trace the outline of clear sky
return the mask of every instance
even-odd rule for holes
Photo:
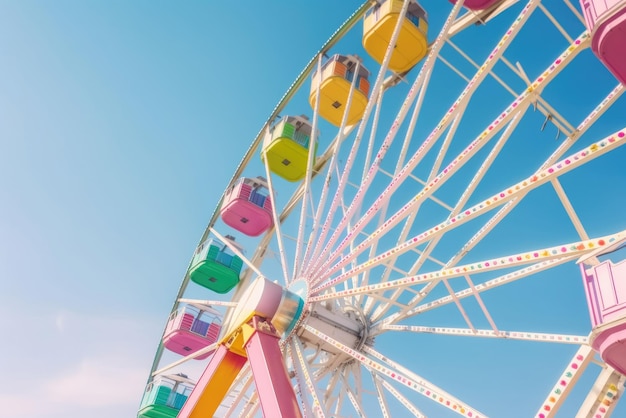
[[[107,418],[135,416],[158,339],[191,254],[223,190],[246,149],[285,90],[323,42],[360,3],[356,0],[301,2],[156,1],[0,0],[0,332],[3,336],[0,351],[0,418],[73,417]]]
[[[358,1],[302,3],[280,2],[238,4],[229,2],[109,1],[0,1],[0,298],[0,369],[5,375],[0,384],[0,418],[70,417],[117,418],[135,416],[159,335],[190,256],[221,193],[244,152],[282,94],[326,38],[358,6]]]

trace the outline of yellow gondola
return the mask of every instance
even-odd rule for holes
[[[369,72],[360,62],[360,58],[356,56],[347,56],[335,54],[322,66],[321,83],[317,72],[313,73],[309,101],[311,107],[315,110],[318,87],[320,91],[319,115],[333,125],[340,126],[343,118],[352,82],[356,72],[358,71],[355,88],[347,118],[346,125],[353,125],[361,119],[367,104],[370,85],[368,80]]]
[[[400,73],[410,70],[414,66],[426,55],[428,48],[427,32],[428,28],[427,14],[417,1],[410,0],[408,8],[388,66],[390,70]],[[404,0],[383,0],[368,10],[364,18],[362,43],[365,49],[378,63],[382,63],[396,25]]]
[[[270,171],[287,180],[294,182],[300,180],[305,176],[307,166],[309,150],[309,142],[312,136],[312,127],[307,117],[303,116],[288,116],[284,117],[277,123],[271,127],[264,137],[263,150],[261,154],[261,158],[264,163],[266,157]],[[316,141],[313,150],[315,151],[317,147]]]

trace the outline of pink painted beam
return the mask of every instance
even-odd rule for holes
[[[215,413],[239,372],[246,362],[246,358],[237,354],[230,352],[226,346],[220,345],[208,365],[205,371],[179,413],[177,418],[202,418],[213,417]]]
[[[298,418],[302,417],[296,397],[287,374],[282,353],[279,346],[279,337],[271,326],[256,316],[253,320],[253,325],[256,330],[247,343],[245,347],[250,364],[264,417],[281,418]]]

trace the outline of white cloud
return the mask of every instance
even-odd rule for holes
[[[72,404],[76,406],[97,407],[108,405],[138,404],[142,393],[138,390],[144,385],[147,375],[147,370],[133,366],[128,358],[103,357],[85,359],[81,361],[77,368],[63,375],[54,378],[46,382],[43,389],[44,398],[52,403],[63,404]]]
[[[66,314],[63,312],[61,312],[56,315],[55,322],[56,327],[59,332],[63,333],[65,329],[66,318]]]
[[[30,418],[47,416],[46,414],[47,410],[45,406],[37,401],[32,395],[20,394],[9,395],[5,394],[0,394],[0,405],[3,405],[0,409],[0,418]]]
[[[31,385],[22,387],[20,393],[0,395],[0,418],[29,418],[89,416],[95,418],[108,418],[111,410],[124,411],[123,416],[134,416],[141,398],[143,385],[147,376],[147,371],[132,365],[134,359],[109,356],[83,359],[66,373],[46,378],[42,381],[33,381]]]
[[[38,334],[28,332],[19,334],[20,346],[0,354],[0,365],[13,377],[0,386],[0,418],[57,418],[78,417],[103,418],[135,416],[139,405],[156,345],[160,325],[158,319],[150,320],[131,315],[96,315],[62,311],[56,313],[23,315],[20,324],[21,329],[41,329]],[[9,321],[0,323],[0,332],[16,332],[15,325]],[[29,347],[28,355],[19,348]]]

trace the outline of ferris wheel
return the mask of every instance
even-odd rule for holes
[[[626,99],[622,96],[626,79],[626,1],[582,1],[582,7],[569,1],[466,0],[458,3],[382,0],[363,3],[331,36],[285,93],[240,162],[193,254],[156,353],[138,417],[388,417],[554,417],[607,417],[625,406],[618,403],[626,380],[626,265],[626,169]]]

